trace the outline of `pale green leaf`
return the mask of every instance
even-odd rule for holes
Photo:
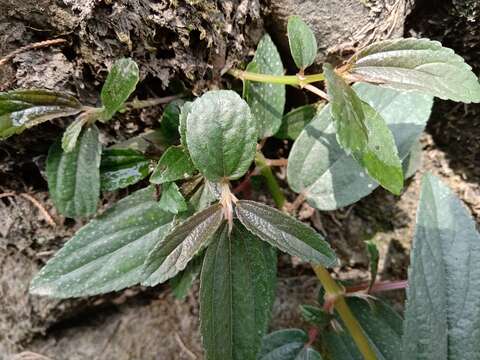
[[[71,151],[75,148],[76,143],[83,127],[88,121],[88,117],[80,115],[69,125],[63,134],[62,139],[62,147],[63,151],[67,153]]]
[[[310,204],[315,207],[322,210],[331,210],[351,204],[372,192],[379,185],[369,177],[355,159],[347,154],[340,146],[336,140],[336,132],[329,105],[326,105],[305,128],[295,142],[289,156],[287,171],[289,185],[296,192],[303,193]],[[357,84],[353,87],[361,99],[381,114],[394,136],[400,159],[405,159],[422,132],[430,115],[432,104],[432,97],[413,93],[404,93],[367,84]],[[405,113],[407,107],[410,111]]]
[[[250,106],[251,112],[257,123],[258,131],[258,137],[263,138],[271,136],[276,133],[281,125],[285,102],[285,85],[265,83],[249,81],[244,81],[244,98]],[[257,47],[254,58],[247,68],[247,71],[252,71],[256,73],[275,75],[283,75],[284,71],[282,61],[275,45],[267,33],[260,41]]]
[[[159,203],[160,208],[166,211],[176,214],[188,210],[187,204],[177,185],[173,182],[167,183],[162,186],[162,192],[161,197]]]
[[[188,149],[186,138],[187,120],[188,114],[190,113],[192,105],[192,102],[185,102],[181,108],[179,118],[179,127],[180,139],[181,143],[185,149]]]
[[[201,275],[200,300],[200,317],[202,338],[206,353],[206,359],[213,360],[254,360],[261,344],[262,337],[266,332],[271,311],[275,297],[276,279],[276,255],[274,249],[246,230],[237,220],[230,235],[226,224],[218,230],[212,243],[207,249]]]
[[[452,49],[442,47],[441,43],[427,39],[420,39],[408,38],[381,41],[368,46],[359,52],[351,61],[351,74],[362,81],[366,81],[401,90],[413,90],[444,99],[466,102],[480,102],[480,85],[477,76],[471,71],[471,67],[465,63],[463,58],[455,53]]]
[[[197,213],[173,228],[169,234],[158,242],[149,254],[144,267],[146,278],[143,285],[154,286],[171,278],[184,269],[192,258],[208,245],[213,235],[220,226],[223,218],[221,205],[217,204]]]
[[[304,128],[314,117],[317,112],[317,106],[309,104],[307,105],[301,106],[292,110],[283,116],[282,124],[275,137],[282,139],[286,139],[295,140],[299,135]]]
[[[257,134],[255,121],[252,116],[248,105],[238,94],[229,90],[219,90],[217,91],[209,91],[194,101],[188,114],[186,124],[186,140],[189,153],[194,164],[208,180],[216,182],[226,178],[233,180],[242,177],[250,166],[255,155]]]
[[[16,90],[8,92],[0,93],[0,140],[4,139],[12,135],[21,133],[26,129],[37,125],[46,121],[61,117],[69,116],[77,114],[82,110],[82,106],[77,99],[69,95],[63,93],[47,90]]]
[[[300,70],[303,70],[314,63],[317,52],[317,44],[315,36],[313,32],[305,22],[298,16],[290,16],[288,19],[287,29],[290,51],[295,63]]]
[[[173,215],[162,211],[155,200],[155,190],[152,186],[138,191],[121,200],[103,214],[98,217],[79,230],[33,279],[30,288],[30,293],[61,298],[86,296],[119,290],[137,284],[143,280],[143,263],[149,251],[170,228]]]
[[[48,155],[46,168],[48,181],[49,192],[55,206],[59,212],[68,217],[74,217],[91,215],[96,211],[100,193],[100,174],[99,169],[101,157],[101,145],[99,141],[99,134],[98,130],[95,126],[91,126],[82,130],[75,147],[71,152],[67,153],[63,152],[60,141],[55,142],[50,148]]]
[[[151,183],[160,184],[185,179],[193,175],[196,169],[192,162],[188,153],[182,146],[172,146],[166,150],[158,162],[158,163],[150,178]]]
[[[134,91],[139,80],[139,69],[134,60],[128,58],[124,58],[116,61],[111,67],[101,91],[101,99],[104,109],[101,117],[104,122],[109,121],[114,115],[118,111],[122,108],[125,102]]]
[[[150,162],[141,152],[131,149],[122,149],[109,149],[103,150],[102,155],[100,168],[101,190],[104,191],[112,191],[123,188],[136,183],[149,175],[150,171]]]
[[[409,270],[403,342],[405,353],[404,359],[477,359],[480,353],[480,298],[479,294],[480,284],[480,235],[477,231],[475,222],[466,208],[447,186],[434,176],[427,174],[423,178]]]
[[[328,244],[322,237],[309,226],[271,207],[264,204],[246,200],[241,200],[236,203],[235,210],[238,218],[248,230],[258,237],[283,251],[295,256],[299,257],[303,260],[329,267],[335,265],[337,261],[335,254]]]

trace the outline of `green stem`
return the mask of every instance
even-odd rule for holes
[[[286,201],[286,199],[270,167],[267,163],[266,159],[260,150],[256,152],[255,161],[261,175],[265,178],[266,184],[269,190],[276,205],[280,209],[282,209]]]
[[[325,80],[323,73],[308,75],[274,75],[262,74],[238,70],[239,69],[232,69],[227,72],[231,75],[239,79],[260,82],[280,84],[291,85],[296,85],[302,87],[310,83],[321,81]]]
[[[349,308],[344,297],[344,291],[330,275],[327,269],[319,265],[312,265],[313,269],[324,288],[327,296],[331,296],[335,299],[334,303],[334,307],[351,335],[363,357],[367,360],[376,360],[377,358],[370,345],[361,326]]]

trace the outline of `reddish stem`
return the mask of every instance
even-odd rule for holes
[[[318,334],[318,328],[314,327],[311,327],[308,331],[308,342],[304,345],[307,346],[312,346],[315,342],[317,338]]]
[[[370,293],[376,293],[395,290],[404,289],[408,286],[408,280],[400,280],[398,281],[385,281],[375,282],[370,290]],[[367,290],[370,283],[367,282],[356,285],[345,288],[347,293],[352,293]]]

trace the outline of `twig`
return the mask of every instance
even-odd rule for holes
[[[329,101],[329,97],[325,92],[314,86],[310,84],[307,84],[302,87],[307,90],[308,90],[326,100]]]
[[[197,356],[189,349],[186,346],[182,340],[178,332],[175,332],[174,335],[176,341],[180,347],[192,360],[196,360],[197,358]]]
[[[155,106],[168,103],[172,101],[180,98],[186,95],[184,94],[178,94],[176,95],[169,96],[158,98],[156,98],[144,100],[132,100],[134,101],[124,103],[122,110],[123,111],[129,108],[132,109],[141,109],[143,108]]]
[[[288,164],[288,159],[280,158],[282,159],[265,159],[266,164],[271,167],[280,167],[287,166]]]
[[[0,198],[7,197],[11,197],[20,196],[28,200],[40,211],[47,223],[53,227],[57,226],[56,225],[56,224],[52,217],[39,201],[30,195],[26,193],[23,193],[17,194],[13,192],[6,192],[8,193],[4,193],[0,194]]]
[[[0,67],[4,65],[15,57],[21,53],[31,50],[36,49],[62,44],[67,42],[67,40],[63,39],[51,39],[53,40],[48,40],[34,43],[27,45],[17,49],[3,57],[0,61]]]

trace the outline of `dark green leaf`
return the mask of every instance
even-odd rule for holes
[[[378,301],[367,303],[365,300],[357,298],[347,298],[347,303],[350,309],[361,326],[369,342],[371,347],[376,354],[378,360],[398,360],[402,359],[402,319],[394,310],[382,301]],[[340,332],[336,332],[332,330],[328,330],[321,333],[322,353],[326,359],[339,360],[362,360],[364,359],[349,333],[345,330]],[[341,320],[337,315],[337,320],[341,324],[343,324]]]
[[[226,224],[218,230],[212,243],[207,249],[201,276],[200,299],[200,309],[201,331],[207,359],[230,360],[254,360],[261,344],[262,337],[266,332],[275,296],[276,280],[276,255],[274,249],[251,234],[236,221],[230,235]]]
[[[285,102],[285,85],[279,84],[274,84],[246,81],[244,83],[244,98],[250,106],[253,116],[256,120],[259,133],[257,137],[262,138],[271,136],[276,133],[281,125]],[[283,75],[284,69],[278,50],[267,33],[259,42],[254,58],[247,68],[247,71],[251,71],[257,73],[275,75]]]
[[[191,110],[192,104],[192,102],[185,102],[181,108],[181,109],[179,117],[179,130],[181,143],[185,149],[188,149],[186,138],[187,124],[187,118]]]
[[[241,200],[236,203],[236,213],[239,219],[247,229],[260,238],[283,251],[295,256],[299,256],[302,260],[311,262],[329,267],[335,265],[337,261],[335,254],[325,240],[309,226],[267,205],[251,201]]]
[[[124,58],[116,61],[112,66],[110,70],[101,92],[101,100],[104,107],[104,110],[102,114],[102,121],[106,122],[112,118],[116,112],[122,108],[125,102],[134,91],[139,80],[139,70],[137,64],[132,59]]]
[[[187,204],[177,185],[173,182],[167,183],[162,186],[162,193],[161,198],[159,202],[159,206],[164,210],[176,214],[180,212],[186,211],[188,209]]]
[[[193,162],[200,171],[208,180],[216,182],[226,178],[233,180],[242,177],[250,166],[255,155],[257,134],[255,121],[252,116],[248,105],[238,94],[229,90],[220,90],[216,91],[210,91],[195,100],[187,117],[187,126],[186,139],[190,155]]]
[[[80,115],[68,126],[63,135],[62,140],[62,148],[65,153],[69,152],[73,150],[77,142],[79,136],[83,127],[88,121],[88,117]]]
[[[152,186],[138,191],[120,201],[104,213],[79,230],[36,276],[33,280],[29,292],[36,294],[62,298],[92,295],[118,290],[138,283],[143,280],[143,264],[147,254],[153,246],[170,228],[173,215],[162,211],[155,200],[155,191]]]
[[[102,152],[101,165],[100,164],[101,187],[101,191],[112,191],[123,188],[136,183],[146,177],[150,172],[149,166],[150,164],[149,160],[145,158],[141,152],[131,149],[119,149],[107,149]]]
[[[477,359],[480,352],[480,343],[477,338],[480,327],[480,299],[478,292],[480,281],[480,235],[477,231],[475,222],[466,208],[461,202],[437,177],[427,174],[423,179],[420,201],[417,211],[417,220],[411,256],[408,281],[404,339],[405,359]]]
[[[292,110],[283,116],[282,124],[275,137],[282,139],[286,139],[295,140],[299,135],[304,128],[314,117],[317,111],[317,107],[313,105],[308,104],[308,105],[301,106]]]
[[[383,86],[389,87],[401,90],[414,90],[444,99],[466,102],[480,102],[480,86],[477,76],[471,71],[471,67],[465,63],[463,58],[455,53],[452,49],[442,47],[441,43],[425,39],[403,39],[387,40],[373,44],[363,49],[353,58],[350,72],[357,78],[363,81],[378,83]]]
[[[369,288],[371,289],[376,279],[378,271],[379,259],[379,252],[378,248],[376,244],[373,240],[369,240],[365,242],[366,244],[369,259],[370,277],[370,283]]]
[[[174,100],[166,105],[160,120],[160,130],[167,139],[176,140],[178,141],[179,133],[179,120],[181,109],[185,102],[182,100]]]
[[[158,162],[157,166],[152,174],[150,180],[152,183],[159,184],[185,179],[193,175],[196,170],[186,150],[180,146],[172,146],[166,150]]]
[[[322,210],[331,210],[351,204],[372,192],[379,185],[369,177],[358,163],[342,149],[336,140],[335,127],[330,110],[330,105],[327,105],[305,128],[296,141],[290,153],[287,171],[289,185],[296,192],[303,193],[311,205]],[[370,104],[385,120],[394,136],[400,159],[405,159],[422,132],[429,117],[433,99],[429,96],[412,93],[404,93],[367,84],[357,84],[353,87],[362,100]],[[412,111],[405,113],[406,107]]]
[[[99,141],[99,134],[98,129],[94,126],[90,126],[82,131],[75,147],[71,152],[67,153],[63,152],[60,141],[55,142],[50,148],[47,160],[47,172],[49,191],[55,206],[62,214],[68,217],[86,216],[95,213],[100,193],[100,175],[99,170],[101,155],[101,145]]]
[[[309,339],[307,334],[303,330],[297,329],[286,329],[273,332],[264,337],[262,341],[262,346],[257,358],[259,360],[321,360],[322,358],[318,352],[307,344]]]
[[[149,254],[144,267],[144,271],[146,275],[146,280],[142,282],[145,285],[154,286],[171,278],[184,269],[189,261],[198,253],[207,246],[216,230],[220,227],[223,217],[222,209],[220,205],[216,204],[192,216],[180,224],[174,227],[170,233],[163,239],[157,243],[153,249]]]
[[[22,132],[26,129],[34,126],[46,121],[53,119],[77,114],[83,109],[78,100],[71,96],[66,94],[48,90],[15,90],[10,92],[0,93],[0,140]]]
[[[169,281],[173,293],[176,299],[180,300],[184,300],[188,293],[193,283],[200,273],[202,267],[203,261],[203,255],[197,255],[193,260],[188,263],[186,268]]]
[[[300,70],[303,70],[314,63],[317,52],[317,44],[315,36],[313,32],[305,22],[298,16],[289,16],[288,21],[287,28],[290,51],[295,63]]]

